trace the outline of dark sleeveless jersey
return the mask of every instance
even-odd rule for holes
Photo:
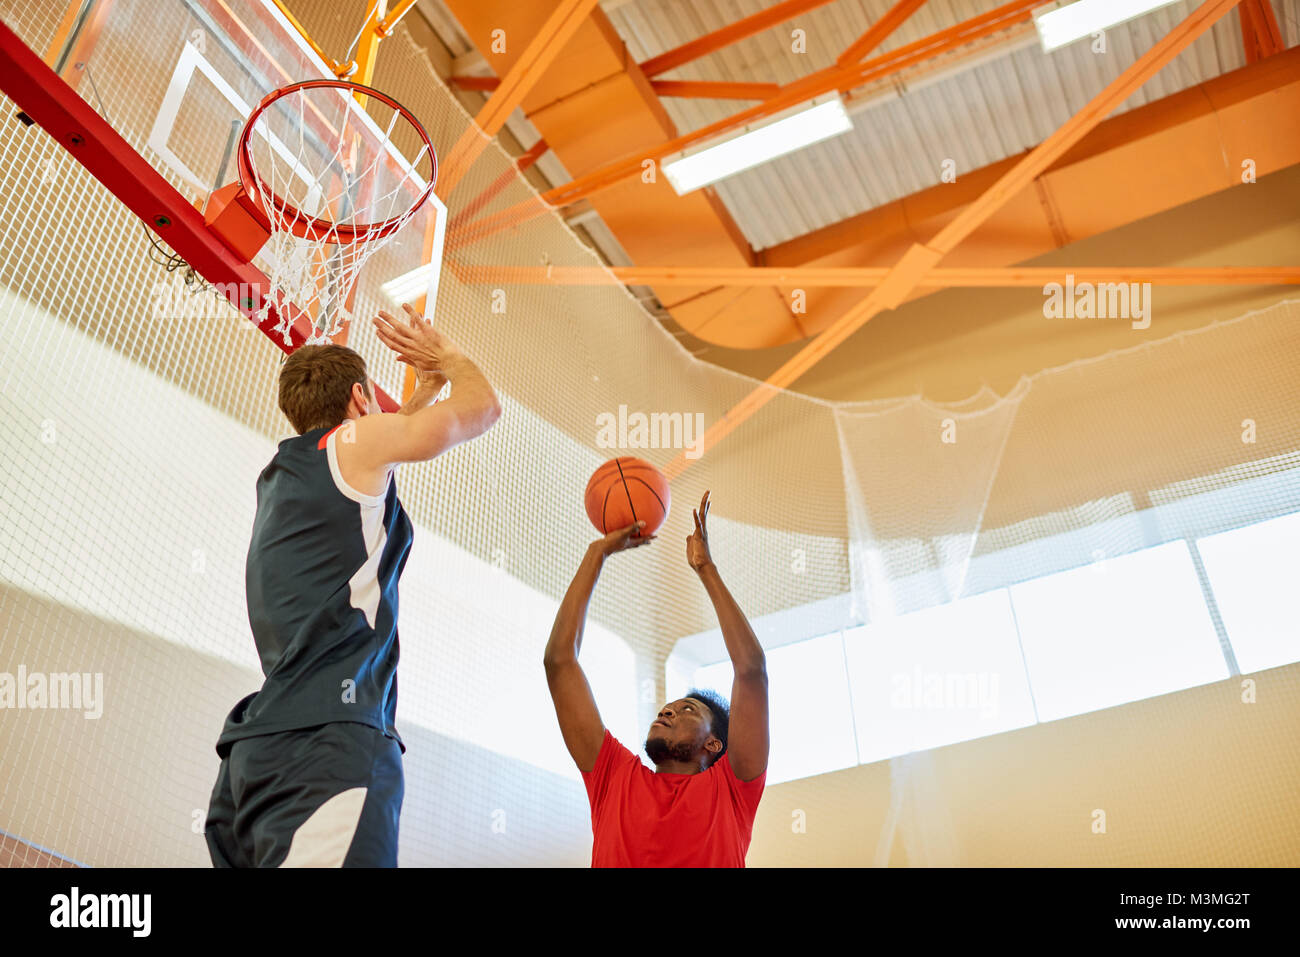
[[[227,718],[216,748],[223,758],[237,739],[343,721],[369,725],[402,743],[394,725],[397,693],[398,635],[398,582],[412,544],[412,525],[398,499],[391,471],[385,495],[367,496],[346,485],[339,470],[335,451],[340,432],[321,428],[283,441],[257,481],[257,509],[246,565],[246,588],[249,619],[265,678],[262,690],[240,701]]]

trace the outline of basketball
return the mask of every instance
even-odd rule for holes
[[[636,537],[650,536],[660,528],[670,509],[670,492],[668,480],[656,466],[640,458],[619,457],[603,463],[591,476],[585,491],[585,505],[588,516],[595,527],[603,535],[642,520],[647,523]]]

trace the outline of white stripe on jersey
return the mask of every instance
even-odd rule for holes
[[[357,570],[349,581],[351,606],[362,611],[370,627],[374,629],[381,592],[378,577],[379,564],[387,542],[387,534],[383,523],[385,494],[377,496],[366,495],[354,489],[343,479],[338,463],[335,443],[338,435],[337,429],[328,436],[326,445],[329,467],[336,486],[348,498],[358,503],[359,517],[367,559]],[[389,470],[387,482],[392,483],[392,469]]]

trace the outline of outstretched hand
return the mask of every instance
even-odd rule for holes
[[[708,543],[706,522],[709,508],[709,494],[706,490],[698,509],[693,510],[695,525],[695,531],[686,540],[688,565],[698,572],[708,566],[713,564]]]
[[[644,545],[654,540],[656,536],[652,535],[643,537],[637,536],[637,532],[646,525],[646,521],[638,521],[624,528],[612,531],[600,539],[592,543],[592,548],[598,548],[604,556]]]
[[[409,304],[402,304],[406,315],[405,322],[382,310],[372,321],[378,338],[384,345],[397,354],[397,360],[413,367],[421,384],[440,390],[447,380],[443,370],[448,360],[460,354],[459,349],[448,338],[437,331],[431,323]]]

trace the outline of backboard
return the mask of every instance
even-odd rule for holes
[[[256,286],[270,270],[271,243],[252,258],[235,254],[212,234],[201,213],[212,193],[238,180],[236,142],[246,119],[265,96],[296,81],[334,77],[329,66],[273,0],[48,0],[34,5],[27,0],[0,0],[0,18],[6,28],[0,86],[30,118],[47,129],[209,283]],[[391,308],[424,292],[429,313],[436,302],[447,213],[436,194],[366,263],[357,285],[358,311]],[[260,145],[285,156],[338,149],[330,140],[330,123],[301,123],[302,142],[288,143],[287,124]],[[350,128],[385,133],[389,122],[383,106],[369,97],[364,104],[345,96],[355,116]],[[398,129],[389,148],[397,165],[419,144],[404,142]],[[245,290],[226,297],[243,309],[251,295]],[[411,170],[417,188],[430,169]],[[311,199],[305,178],[298,198]]]

